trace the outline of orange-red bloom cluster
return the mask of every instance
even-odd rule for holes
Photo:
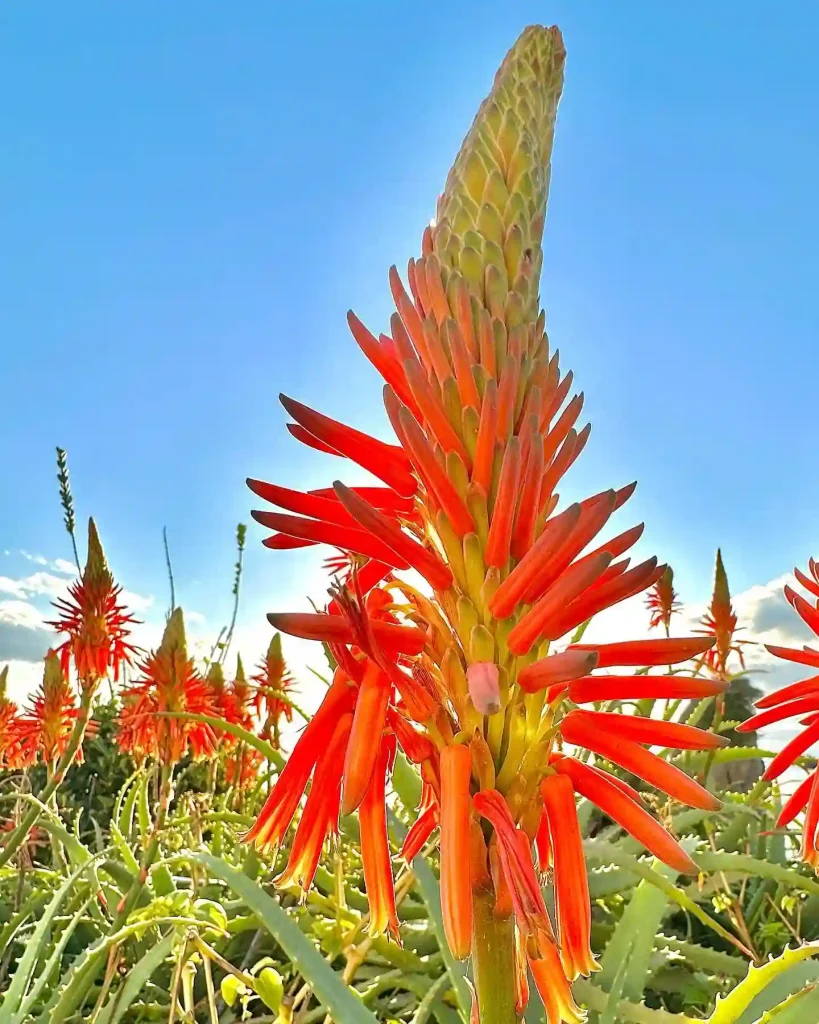
[[[776,780],[819,740],[819,674],[812,675],[765,696],[755,703],[761,712],[737,727],[739,732],[752,732],[771,724],[796,717],[802,728],[769,763],[764,776],[768,780]],[[784,827],[804,812],[802,856],[805,861],[819,871],[819,768],[816,768],[801,784],[783,807],[776,822],[777,827]],[[794,569],[796,579],[808,593],[807,599],[787,584],[784,588],[785,597],[806,625],[819,637],[819,565],[812,557],[809,562],[809,575]],[[768,652],[781,659],[808,667],[819,673],[819,652],[806,644],[801,650],[766,644]]]
[[[273,743],[278,748],[280,741],[280,727],[282,719],[288,722],[292,721],[293,709],[287,695],[294,685],[294,681],[288,671],[282,652],[280,636],[277,632],[271,640],[266,655],[252,679],[256,686],[253,701],[254,711],[261,721],[260,735]]]
[[[67,634],[67,638],[58,650],[66,675],[72,660],[82,688],[92,688],[110,672],[118,679],[122,664],[130,663],[135,650],[127,641],[131,626],[135,621],[120,601],[121,587],[117,586],[108,568],[93,518],[89,523],[87,564],[81,578],[69,587],[69,598],[54,601],[60,618],[50,623],[59,633]]]
[[[720,678],[727,678],[731,675],[728,663],[731,655],[736,654],[742,668],[745,667],[743,648],[749,641],[736,639],[738,619],[732,605],[727,576],[724,566],[720,549],[717,549],[713,595],[708,610],[702,620],[703,632],[715,638],[714,644],[705,654],[703,660],[705,665]]]
[[[646,600],[646,604],[651,614],[650,621],[650,628],[656,628],[662,626],[667,636],[670,635],[670,628],[672,616],[679,611],[681,606],[677,598],[677,593],[673,585],[673,570],[669,565],[660,578],[649,591]]]
[[[210,756],[216,751],[217,737],[212,726],[183,717],[169,717],[181,713],[218,716],[218,709],[208,682],[197,673],[187,651],[182,610],[177,608],[170,616],[159,648],[148,656],[141,664],[142,679],[122,691],[122,706],[120,711],[118,740],[121,747],[139,761],[152,757],[167,765],[175,764],[188,753],[195,757]]]
[[[67,749],[74,723],[79,713],[77,701],[63,669],[60,659],[55,652],[49,651],[46,657],[41,687],[34,697],[29,707],[11,722],[11,747],[10,766],[17,767],[33,764],[38,758],[53,768]],[[82,762],[82,748],[77,751],[76,762]]]
[[[279,550],[324,544],[346,551],[347,575],[337,581],[325,612],[270,614],[276,630],[327,643],[339,667],[326,697],[299,739],[248,838],[264,849],[279,846],[312,778],[282,882],[310,885],[325,840],[337,830],[339,814],[360,810],[364,866],[373,930],[394,930],[394,893],[384,828],[385,777],[397,746],[419,767],[424,784],[421,808],[403,849],[406,857],[418,852],[439,826],[443,917],[449,946],[458,958],[474,954],[472,927],[475,892],[494,898],[495,913],[515,915],[519,968],[527,958],[552,1024],[579,1020],[569,982],[595,968],[589,944],[589,902],[574,794],[587,795],[657,855],[680,870],[694,870],[693,862],[629,787],[600,769],[563,753],[560,738],[640,776],[674,798],[704,809],[719,806],[712,794],[648,748],[710,749],[719,742],[702,731],[671,723],[586,710],[581,705],[656,696],[695,697],[723,691],[725,682],[684,676],[608,675],[602,670],[678,664],[705,654],[714,636],[590,645],[572,643],[572,633],[595,615],[661,582],[667,569],[653,557],[632,566],[630,552],[643,533],[642,523],[604,539],[610,520],[632,495],[635,485],[608,489],[560,509],[558,485],[586,445],[591,427],[580,425],[583,395],[571,397],[572,373],[562,373],[544,330],[537,292],[552,135],[564,52],[557,30],[529,28],[509,55],[458,156],[417,259],[409,260],[405,284],[394,267],[388,277],[396,308],[387,332],[376,336],[351,312],[347,319],[356,342],[384,379],[384,404],[395,438],[382,441],[282,395],[292,436],[311,448],[375,475],[381,486],[351,487],[341,482],[306,493],[251,479],[252,492],[277,509],[253,511],[255,520],[273,531],[265,546]],[[549,918],[532,856],[555,869],[557,929]],[[426,582],[416,587],[399,574],[412,569]],[[518,1009],[526,998],[522,981],[517,992]]]

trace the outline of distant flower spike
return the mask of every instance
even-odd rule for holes
[[[116,585],[107,564],[94,521],[90,518],[88,533],[88,553],[86,565],[81,578],[69,587],[69,599],[57,599],[54,603],[60,617],[49,624],[59,632],[67,634],[67,639],[58,649],[64,673],[68,672],[72,659],[81,687],[92,690],[111,672],[116,681],[119,677],[121,666],[132,662],[136,649],[126,641],[131,627],[136,621],[120,602],[121,587]]]
[[[29,765],[40,759],[52,770],[66,750],[79,710],[76,699],[64,671],[59,656],[53,651],[49,651],[46,657],[41,688],[35,695],[29,708],[18,716],[12,728],[12,746],[17,747],[11,760],[13,765]],[[80,747],[75,759],[78,764],[82,762],[82,751]]]
[[[673,570],[669,565],[663,574],[648,594],[646,604],[651,614],[650,623],[650,628],[663,627],[667,637],[670,633],[670,627],[672,616],[680,610],[681,605],[673,585]]]
[[[254,511],[254,519],[275,531],[264,543],[284,550],[323,542],[341,551],[327,564],[335,578],[325,611],[270,614],[274,629],[327,644],[338,666],[331,688],[302,734],[247,839],[268,850],[280,846],[312,777],[284,880],[306,887],[340,812],[359,808],[373,928],[392,931],[392,880],[380,837],[384,781],[395,745],[420,767],[425,796],[402,852],[411,860],[440,827],[441,901],[446,936],[454,956],[510,965],[508,991],[494,969],[477,971],[480,1021],[511,1024],[525,998],[520,976],[526,956],[552,1024],[580,1022],[568,980],[595,967],[589,944],[588,890],[576,829],[565,844],[560,828],[573,820],[575,793],[586,795],[659,856],[683,872],[697,868],[630,787],[592,765],[556,755],[562,738],[623,765],[681,801],[713,809],[719,802],[685,774],[645,748],[646,743],[711,748],[710,736],[649,718],[633,719],[567,708],[567,693],[591,703],[598,686],[608,699],[720,693],[723,686],[689,677],[596,674],[600,669],[679,664],[710,650],[715,637],[570,645],[571,633],[596,614],[671,577],[655,557],[632,566],[627,554],[643,533],[642,523],[605,539],[609,520],[634,492],[635,484],[604,490],[558,512],[557,487],[588,441],[590,427],[580,424],[584,396],[571,396],[572,373],[562,373],[545,331],[538,292],[553,135],[565,54],[558,30],[530,26],[510,51],[458,154],[417,258],[410,261],[405,284],[393,266],[388,281],[396,307],[387,334],[372,334],[352,312],[347,319],[354,339],[384,380],[384,404],[397,444],[376,439],[283,396],[292,435],[314,450],[345,458],[376,476],[384,486],[350,488],[341,483],[305,493],[254,480],[248,482],[255,495],[285,511]],[[505,954],[489,949],[472,902],[478,898],[515,919]],[[532,853],[536,837],[541,866],[555,864],[557,938],[541,893]],[[400,575],[412,567],[427,586]],[[480,990],[488,975],[499,991]]]
[[[741,667],[745,667],[743,648],[749,641],[735,639],[738,630],[737,617],[732,605],[727,576],[720,549],[717,549],[713,596],[707,612],[702,620],[703,632],[715,638],[715,644],[704,654],[703,661],[720,678],[728,678],[731,673],[728,663],[732,654],[736,654]]]
[[[163,765],[173,765],[189,753],[194,757],[211,756],[215,751],[218,737],[211,726],[182,717],[169,717],[166,712],[195,714],[218,717],[219,710],[210,685],[196,671],[187,651],[183,613],[178,607],[169,618],[159,647],[140,664],[142,679],[122,691],[122,702],[118,722],[118,740],[121,747],[139,761],[154,757]]]

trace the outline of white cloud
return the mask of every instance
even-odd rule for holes
[[[129,612],[143,612],[154,606],[155,600],[154,595],[141,595],[131,591],[123,590],[121,594],[121,601]]]
[[[77,566],[73,562],[57,557],[51,565],[54,570],[70,576],[75,576],[77,573]]]
[[[5,623],[10,625],[33,629],[40,628],[44,625],[43,615],[29,602],[22,600],[2,600],[0,604],[0,623]]]
[[[47,559],[43,556],[38,554],[33,554],[21,549],[20,553],[23,557],[32,562],[39,565],[46,566],[49,564]]]
[[[16,597],[22,598],[25,596],[25,592],[18,581],[5,576],[0,576],[0,593],[10,594]]]

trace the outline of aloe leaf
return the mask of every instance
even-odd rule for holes
[[[63,1024],[72,1019],[85,1002],[89,986],[105,963],[110,950],[132,936],[143,936],[147,930],[167,925],[182,929],[208,927],[215,929],[214,924],[209,926],[199,918],[164,916],[129,924],[114,933],[105,936],[89,947],[77,958],[65,974],[57,991],[37,1019],[38,1024]]]
[[[666,949],[680,955],[691,969],[705,972],[711,975],[720,975],[738,978],[744,978],[747,972],[747,963],[739,957],[692,942],[688,942],[674,937],[658,934],[655,939],[655,947],[661,950]]]
[[[15,1015],[20,1006],[33,976],[37,963],[45,948],[54,919],[65,899],[78,882],[83,873],[89,868],[90,863],[85,863],[69,875],[55,893],[36,925],[21,957],[8,990],[0,1007],[0,1024],[14,1024],[16,1019]]]
[[[771,879],[814,895],[819,893],[819,882],[793,869],[743,854],[731,852],[704,851],[696,855],[695,860],[702,871],[736,873]]]
[[[14,1017],[15,1024],[24,1024],[31,1007],[34,1006],[45,986],[59,964],[66,946],[77,926],[83,918],[92,898],[88,898],[81,906],[61,933],[60,938],[36,979],[20,1005],[19,1009]]]
[[[410,1024],[426,1024],[430,1020],[435,1003],[445,991],[448,980],[446,975],[442,974],[429,988],[416,1009]]]
[[[725,998],[718,998],[715,1010],[708,1019],[707,1024],[739,1024],[745,1014],[769,986],[796,965],[819,954],[819,943],[812,943],[791,949],[787,949],[779,956],[758,967],[749,964],[748,975]],[[782,992],[774,994],[769,1006],[755,1005],[751,1011],[754,1015],[772,1008],[777,1002],[781,1002]],[[808,1024],[809,1018],[803,1018],[804,1024]]]
[[[769,1011],[765,1012],[754,1024],[806,1024],[811,1021],[819,1020],[819,985],[811,988],[807,988],[792,995]]]
[[[613,1004],[623,997],[631,1001],[639,1001],[644,990],[657,935],[662,921],[669,911],[668,895],[649,880],[644,878],[635,890],[611,936],[601,959],[602,970],[595,978],[595,983],[612,994]],[[651,869],[673,885],[679,874],[655,859]],[[605,1015],[600,1024],[613,1024],[613,1018]]]
[[[175,937],[171,931],[159,943],[148,950],[129,970],[128,975],[122,988],[113,994],[97,1018],[95,1024],[117,1024],[127,1012],[132,1004],[154,972],[171,953]]]
[[[683,1014],[675,1014],[662,1009],[654,1009],[622,999],[616,1004],[617,1024],[667,1024],[704,1024]],[[586,979],[580,977],[573,985],[573,991],[576,999],[592,1010],[598,1013],[606,1012],[610,998],[606,993]]]
[[[672,900],[722,937],[737,947],[746,955],[751,956],[750,951],[728,930],[708,914],[685,892],[647,865],[639,861],[633,856],[608,843],[602,843],[596,840],[585,840],[583,845],[588,857],[627,868],[659,888]]]
[[[191,854],[192,860],[201,864],[212,874],[222,879],[246,904],[258,917],[311,987],[316,997],[334,1018],[347,1024],[374,1024],[376,1019],[362,1004],[359,998],[343,982],[286,912],[256,883],[224,860],[205,853]]]

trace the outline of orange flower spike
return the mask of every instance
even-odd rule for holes
[[[458,959],[465,959],[470,955],[472,936],[472,892],[469,868],[470,834],[470,802],[471,756],[466,745],[447,745],[441,753],[441,799],[440,822],[441,872],[442,906],[445,932],[451,952]]]
[[[736,640],[737,618],[732,605],[727,577],[720,549],[717,549],[714,588],[711,602],[708,611],[701,621],[706,633],[715,637],[715,645],[705,653],[704,661],[713,672],[724,678],[730,674],[728,662],[732,653],[737,654],[741,666],[745,667],[742,647],[746,642]]]
[[[13,753],[12,760],[21,766],[31,765],[39,758],[52,769],[67,748],[74,721],[78,712],[76,701],[62,666],[62,660],[55,651],[49,651],[45,659],[42,683],[29,708],[15,718],[10,739],[10,749]],[[82,763],[82,749],[77,752],[76,762]]]
[[[135,648],[127,642],[129,627],[137,621],[126,612],[124,605],[120,603],[121,587],[116,585],[107,564],[94,521],[90,518],[88,532],[88,552],[86,564],[81,579],[69,587],[69,597],[53,602],[60,618],[48,623],[60,633],[67,634],[67,639],[58,649],[64,671],[67,675],[72,658],[82,689],[93,689],[110,672],[117,681],[122,664],[131,664]]]
[[[294,837],[290,854],[285,870],[276,881],[279,886],[296,885],[304,892],[310,889],[326,838],[337,829],[341,783],[341,767],[351,730],[352,716],[348,713],[336,720],[329,744],[322,750],[317,764],[313,782]]]
[[[669,566],[647,595],[646,604],[651,614],[649,628],[656,628],[662,626],[667,636],[669,635],[671,619],[674,614],[680,610],[681,606],[677,598],[677,594],[673,585],[673,569]]]
[[[395,736],[385,735],[382,740],[370,785],[360,807],[361,850],[365,884],[370,911],[370,934],[377,935],[387,932],[396,940],[400,941],[386,820],[386,777],[392,769],[396,751]]]
[[[529,966],[537,989],[546,1011],[547,1024],[584,1024],[585,1015],[574,1001],[570,984],[563,969],[557,948],[553,942],[544,942],[539,957],[529,957]]]
[[[553,843],[554,883],[561,960],[567,977],[571,980],[599,969],[590,947],[591,914],[588,884],[582,841],[571,780],[566,775],[552,774],[543,779],[540,787],[547,821],[555,822],[559,831],[559,841]]]
[[[173,765],[189,752],[195,758],[213,755],[217,745],[216,735],[210,726],[185,718],[169,718],[165,712],[199,714],[218,718],[219,711],[207,682],[198,675],[187,653],[183,611],[177,607],[168,620],[160,646],[141,663],[142,679],[122,691],[123,703],[119,717],[119,744],[136,757],[155,756],[163,765]]]
[[[561,722],[561,733],[567,742],[591,750],[625,769],[634,773],[670,796],[691,806],[715,811],[721,807],[721,802],[677,767],[645,749],[632,740],[606,733],[596,728],[590,712],[572,711]]]
[[[368,660],[356,701],[353,723],[344,763],[343,780],[342,814],[350,814],[360,805],[370,784],[378,757],[380,746],[380,739],[386,724],[386,715],[392,689],[392,684],[387,674],[373,660]]]
[[[16,767],[16,742],[15,721],[17,714],[17,705],[7,697],[7,686],[9,670],[8,664],[0,672],[0,771]]]

